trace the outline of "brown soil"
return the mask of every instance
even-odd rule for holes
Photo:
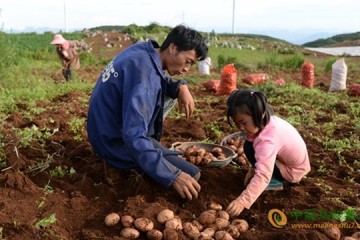
[[[87,115],[87,102],[91,93],[73,92],[48,101],[40,102],[30,109],[19,103],[19,111],[11,114],[4,122],[1,131],[4,136],[3,140],[8,168],[1,169],[0,182],[0,239],[120,239],[121,223],[111,228],[104,225],[104,217],[111,212],[131,215],[135,217],[146,217],[154,220],[156,229],[163,230],[164,226],[156,223],[156,215],[161,209],[169,208],[184,221],[189,221],[204,211],[209,202],[216,202],[226,207],[228,203],[239,195],[244,188],[243,180],[248,168],[231,164],[223,168],[209,168],[203,167],[200,182],[202,188],[199,198],[191,201],[182,200],[174,190],[161,187],[146,176],[134,172],[127,175],[118,175],[115,185],[109,185],[104,178],[104,170],[102,161],[94,155],[88,142],[85,128],[75,134],[71,127],[71,122],[74,118],[85,119]],[[312,165],[312,171],[300,184],[291,186],[287,183],[283,191],[264,192],[250,210],[245,210],[240,217],[247,220],[251,229],[242,233],[239,239],[310,239],[329,239],[322,232],[314,228],[292,228],[290,223],[319,223],[319,221],[306,221],[303,216],[297,219],[290,215],[296,210],[305,211],[343,211],[347,206],[360,207],[359,189],[360,177],[358,172],[349,170],[358,168],[359,152],[351,149],[342,154],[348,165],[339,165],[339,157],[324,148],[321,144],[309,136],[323,134],[316,129],[299,130],[307,143]],[[235,131],[228,126],[224,117],[226,96],[216,96],[199,85],[189,85],[196,100],[197,111],[191,120],[169,118],[165,120],[163,144],[170,147],[173,142],[199,141],[207,138],[219,143],[226,136]],[[16,135],[14,129],[23,129],[37,126],[43,133],[57,131],[47,141],[33,139],[26,147]],[[282,228],[277,228],[271,225],[268,219],[268,212],[272,209],[281,209],[287,216],[288,223]],[[76,72],[81,78],[95,81],[101,69],[84,68]],[[349,137],[348,132],[355,132],[354,127],[345,122],[335,132],[334,139]],[[56,213],[56,222],[44,227],[34,227],[38,222]],[[347,221],[352,227],[340,229],[342,236],[350,235],[356,231],[357,221]],[[218,137],[207,125],[216,122],[223,133]],[[62,176],[49,175],[61,166],[66,175]],[[339,104],[336,111],[343,114],[348,112],[347,106]],[[97,42],[92,45],[96,53],[101,52],[101,44]],[[316,119],[319,123],[332,121],[331,117]],[[326,174],[316,170],[325,166],[329,170]],[[113,56],[122,49],[115,48],[110,50]],[[185,235],[180,231],[180,239],[186,239]],[[143,233],[139,239],[147,239]],[[81,137],[80,142],[74,137]],[[35,109],[44,111],[31,111]]]

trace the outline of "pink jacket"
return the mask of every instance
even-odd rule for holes
[[[276,116],[272,116],[269,122],[261,132],[259,135],[252,139],[247,139],[253,142],[253,146],[255,151],[256,164],[255,165],[255,174],[245,189],[238,198],[238,199],[245,208],[249,209],[251,206],[265,189],[269,183],[274,169],[274,163],[278,167],[283,177],[288,181],[294,183],[299,182],[310,170],[310,163],[306,146],[304,141],[296,129],[288,122]]]

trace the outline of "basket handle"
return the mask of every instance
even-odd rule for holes
[[[176,150],[174,149],[182,144],[182,142],[181,142],[175,142],[171,145],[171,149],[174,150]]]

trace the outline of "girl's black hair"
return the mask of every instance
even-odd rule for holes
[[[195,50],[197,58],[199,61],[203,60],[207,57],[208,51],[208,47],[207,47],[203,38],[199,32],[183,25],[178,25],[170,31],[166,38],[160,47],[160,51],[163,51],[169,47],[172,42],[175,45],[179,51],[182,51]]]
[[[232,125],[230,120],[238,113],[243,113],[252,116],[255,126],[261,130],[267,125],[270,120],[270,118],[274,113],[272,107],[268,104],[266,95],[263,92],[250,89],[239,89],[233,91],[227,100],[227,120],[231,127]]]

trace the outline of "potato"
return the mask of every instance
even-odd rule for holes
[[[216,218],[215,222],[216,226],[217,231],[218,230],[222,230],[227,228],[230,224],[228,220],[221,218]]]
[[[227,228],[227,232],[235,239],[239,238],[240,234],[240,232],[236,226],[232,225],[231,225]]]
[[[221,154],[223,154],[223,152],[222,148],[218,147],[214,147],[211,152],[213,154],[214,154],[215,157],[217,157]]]
[[[242,145],[243,143],[240,138],[236,138],[234,141],[234,145],[238,147]]]
[[[211,237],[213,237],[215,234],[215,230],[212,228],[207,228],[203,231],[201,232],[204,233]]]
[[[196,164],[197,158],[196,156],[190,156],[186,159],[193,164]]]
[[[213,161],[212,158],[207,155],[203,157],[205,158],[202,159],[202,165],[204,165],[204,166],[209,164],[209,163]]]
[[[165,209],[161,211],[157,216],[157,221],[162,224],[163,224],[167,221],[174,218],[174,212],[168,209]]]
[[[174,218],[167,221],[166,220],[165,227],[166,228],[168,228],[176,230],[182,230],[183,228],[181,219],[177,216],[174,217]]]
[[[199,222],[203,225],[209,225],[215,222],[216,218],[216,214],[213,213],[208,210],[209,211],[206,211],[202,212],[198,218]]]
[[[229,148],[236,152],[238,151],[238,150],[237,146],[233,145],[229,145]]]
[[[183,225],[183,230],[185,234],[186,235],[191,238],[193,238],[199,234],[200,232],[198,228],[190,222],[185,222]]]
[[[331,228],[324,228],[319,230],[324,233],[330,240],[339,240],[341,236],[341,232],[340,232],[339,228],[335,227]]]
[[[228,139],[226,143],[229,145],[234,145],[235,144],[235,140],[233,138],[229,138],[231,139]]]
[[[107,215],[104,220],[106,226],[114,226],[119,222],[120,218],[120,216],[116,213],[111,213]]]
[[[219,212],[218,210],[217,216],[220,218],[227,220],[231,219],[230,218],[229,214],[225,211],[224,210],[220,210]]]
[[[240,232],[244,232],[248,230],[249,226],[249,225],[246,220],[242,219],[234,219],[231,223],[231,225],[233,225],[237,227]]]
[[[124,228],[125,227],[130,227],[132,226],[134,222],[134,218],[132,216],[128,215],[125,215],[121,217],[121,222]]]
[[[203,232],[200,233],[194,237],[194,240],[212,240],[212,237]]]
[[[153,229],[154,228],[154,224],[150,219],[143,217],[139,218],[137,218],[134,222],[134,226],[139,230],[143,232],[149,231]]]
[[[195,165],[201,165],[202,164],[203,158],[199,156],[196,156],[195,159]]]
[[[222,231],[217,231],[215,234],[215,240],[233,240],[233,238],[228,232],[221,230]]]
[[[167,240],[178,240],[179,238],[178,234],[176,230],[170,228],[166,228],[163,232],[164,239]]]
[[[206,152],[207,151],[203,148],[201,148],[197,150],[197,156],[201,157],[202,158],[205,156]]]
[[[133,228],[126,227],[122,229],[120,233],[121,236],[128,239],[135,239],[139,237],[140,236],[140,232],[137,230]]]
[[[217,203],[212,202],[210,203],[209,203],[207,207],[209,208],[207,209],[216,210],[217,211],[222,210],[222,206],[221,205]]]
[[[187,158],[187,157],[192,156],[193,156],[193,155],[196,150],[194,146],[189,146],[191,147],[186,148],[183,155]]]
[[[360,231],[358,232],[353,233],[351,237],[356,238],[354,239],[359,239],[360,240]]]
[[[209,209],[206,211],[216,216],[217,215],[217,211],[213,209]]]
[[[341,240],[357,240],[359,239],[348,236],[344,236],[346,237],[341,238]]]
[[[160,231],[156,229],[153,229],[149,231],[148,230],[147,235],[146,233],[148,239],[151,240],[161,240],[163,237],[163,233]]]
[[[193,219],[192,224],[197,227],[200,232],[203,228],[203,226],[201,224],[198,220],[194,220]]]

